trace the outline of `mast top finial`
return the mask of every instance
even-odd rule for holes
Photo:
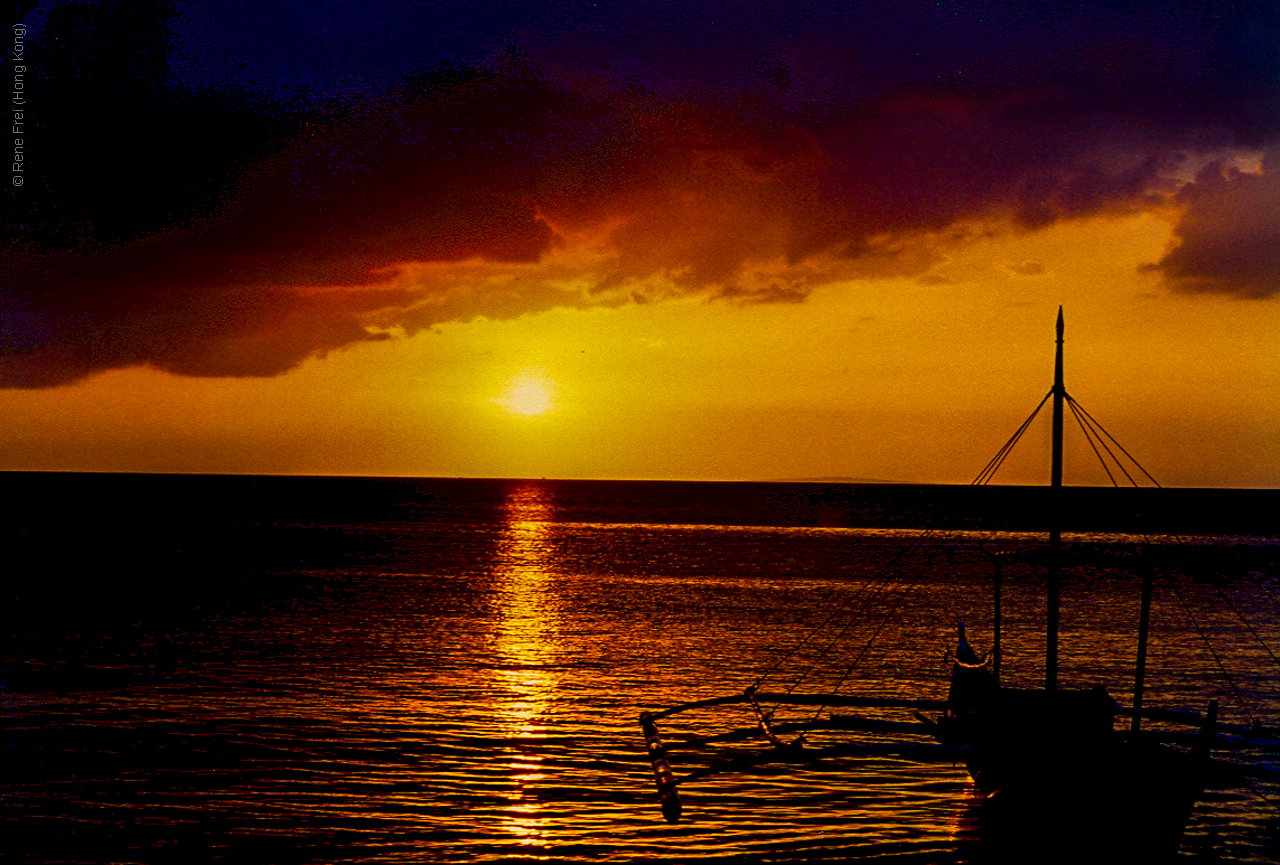
[[[1060,305],[1059,307],[1056,325],[1058,339],[1061,340],[1064,333],[1064,319],[1062,306]]]

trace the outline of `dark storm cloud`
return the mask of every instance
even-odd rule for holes
[[[145,364],[189,375],[273,375],[343,345],[455,320],[691,292],[741,303],[798,302],[824,279],[923,274],[937,255],[920,237],[955,239],[983,220],[1036,228],[1062,220],[1173,203],[1186,208],[1175,249],[1152,268],[1177,288],[1261,297],[1275,295],[1275,173],[1245,174],[1216,166],[1180,190],[1186,158],[1272,147],[1280,138],[1280,54],[1274,9],[1233,4],[1019,6],[943,2],[882,9],[841,5],[638,3],[507,5],[317,3],[302,7],[103,3],[55,5],[30,40],[44,102],[32,126],[28,185],[9,192],[11,225],[3,272],[0,385],[36,388],[74,381],[97,370]]]
[[[1280,163],[1275,151],[1259,173],[1228,169],[1217,163],[1210,165],[1178,194],[1187,207],[1175,230],[1176,246],[1148,270],[1159,274],[1180,291],[1221,293],[1245,298],[1269,298],[1280,294]]]

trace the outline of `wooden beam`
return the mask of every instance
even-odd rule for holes
[[[914,700],[831,694],[791,694],[756,692],[758,702],[788,705],[799,705],[839,707],[857,707],[944,710],[947,702],[939,700]],[[697,709],[746,703],[748,699],[744,693],[713,698],[678,704],[660,711],[646,713],[655,721],[680,713]]]

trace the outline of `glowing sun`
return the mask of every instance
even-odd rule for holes
[[[542,373],[535,371],[523,371],[509,382],[501,395],[492,401],[513,414],[530,417],[545,414],[555,408],[555,387]]]

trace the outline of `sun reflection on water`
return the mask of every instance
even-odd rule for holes
[[[556,661],[560,654],[558,601],[553,588],[554,561],[550,535],[554,508],[549,489],[532,480],[513,487],[503,506],[505,523],[498,541],[495,572],[500,615],[495,634],[498,700],[494,710],[508,745],[509,801],[502,820],[504,828],[526,846],[545,843],[547,820],[534,789],[545,777],[540,750],[548,729],[546,722],[561,673]]]

